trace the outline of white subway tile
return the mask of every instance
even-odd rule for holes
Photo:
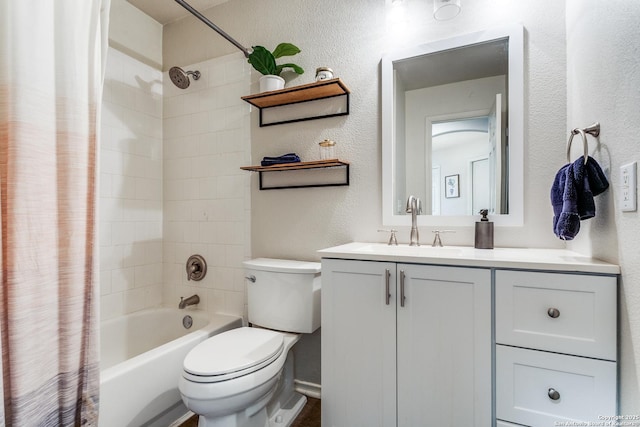
[[[216,223],[218,227],[218,235],[220,239],[220,243],[233,245],[236,244],[244,244],[244,231],[245,233],[244,225],[242,221],[234,222],[224,221]]]
[[[105,220],[107,221],[101,219],[99,223],[98,240],[100,246],[111,246],[112,244],[111,225],[111,221]]]
[[[243,198],[244,194],[244,183],[243,176],[235,176],[219,176],[217,179],[217,189],[218,197],[224,199],[234,199]]]
[[[135,222],[125,221],[123,222],[114,222],[111,226],[111,240],[114,245],[120,245],[129,244],[133,243],[135,234],[136,227]]]
[[[191,130],[190,135],[197,135],[209,132],[210,123],[209,122],[210,118],[208,112],[204,111],[202,112],[198,112],[190,115],[191,121]]]
[[[225,74],[225,63],[212,63],[208,68],[208,86],[213,87],[226,85]]]
[[[100,270],[111,270],[123,267],[123,251],[122,246],[107,246],[100,249]]]
[[[219,190],[218,189],[218,177],[206,177],[198,179],[198,199],[214,199],[218,197]]]
[[[101,296],[110,294],[112,291],[111,274],[112,270],[105,270],[100,272],[100,292]]]
[[[135,267],[129,267],[125,268],[112,270],[112,292],[122,292],[131,289],[135,287],[134,278]]]
[[[112,197],[119,199],[135,199],[135,178],[133,177],[114,174],[111,175],[112,181]]]
[[[236,276],[238,276],[237,271],[242,271],[242,261],[244,261],[244,248],[241,244],[239,245],[226,245],[225,249],[225,266],[232,268],[237,269]]]
[[[198,222],[199,228],[199,234],[197,242],[212,244],[217,242],[218,238],[217,227],[216,223],[212,222]]]
[[[111,293],[113,294],[105,295],[101,296],[100,300],[101,310],[100,317],[101,315],[101,320],[107,320],[124,314],[124,302],[122,293]]]
[[[224,313],[239,316],[244,316],[245,306],[245,295],[241,292],[225,291],[225,304]]]
[[[139,289],[135,289],[129,290],[124,292],[124,308],[126,313],[130,313],[141,310],[145,308],[145,290],[141,288]]]

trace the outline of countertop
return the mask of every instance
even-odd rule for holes
[[[427,246],[412,247],[407,245],[390,246],[385,243],[376,243],[354,242],[317,251],[322,258],[330,258],[415,263],[495,268],[505,268],[547,270],[551,271],[614,274],[620,274],[620,266],[562,249],[524,248],[497,248],[489,250],[458,246],[435,247]]]

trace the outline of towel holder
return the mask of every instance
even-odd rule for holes
[[[584,152],[584,162],[586,165],[588,158],[588,144],[586,134],[590,134],[594,137],[598,137],[600,133],[600,126],[599,122],[597,122],[583,129],[578,128],[572,129],[567,145],[567,162],[571,162],[570,154],[571,148],[571,144],[574,136],[578,134],[582,136]]]

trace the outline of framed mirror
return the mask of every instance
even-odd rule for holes
[[[521,226],[523,222],[523,120],[524,110],[523,87],[523,27],[519,24],[445,39],[385,55],[381,60],[382,105],[383,226],[410,226],[410,214],[406,214],[406,201],[410,194],[422,201],[422,212],[418,217],[418,226],[471,226],[480,209],[489,209],[490,216],[497,225]]]

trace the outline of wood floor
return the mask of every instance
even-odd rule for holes
[[[292,427],[321,427],[321,400],[313,398],[307,397],[307,402],[299,415],[291,426]],[[198,418],[196,414],[179,427],[197,427],[198,423]]]
[[[321,400],[313,398],[307,397],[307,403],[303,408],[301,412],[294,422],[291,427],[321,427]]]

